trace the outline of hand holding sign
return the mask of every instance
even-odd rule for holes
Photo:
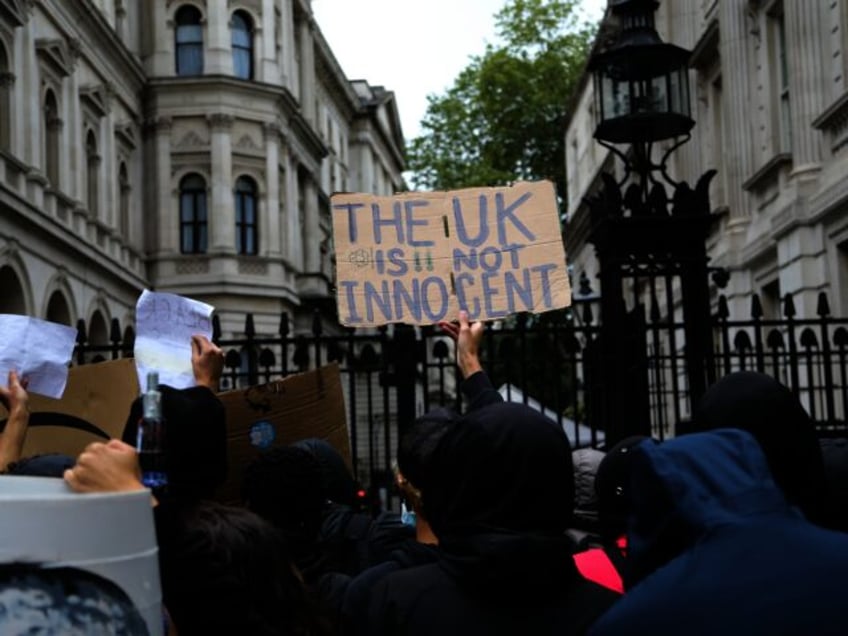
[[[401,194],[393,197],[376,197],[364,194],[336,194],[332,201],[340,321],[346,326],[374,326],[396,322],[432,324],[451,319],[465,309],[471,320],[501,318],[520,311],[540,312],[569,306],[571,296],[553,185],[549,182],[521,183],[511,187],[470,189],[447,192]]]
[[[224,354],[220,348],[203,335],[196,334],[191,337],[192,349],[192,366],[196,384],[200,386],[206,386],[214,392],[218,391],[220,379],[223,373],[224,361]]]
[[[458,323],[440,322],[438,326],[455,341],[457,346],[456,359],[463,378],[467,379],[472,374],[482,370],[479,356],[484,330],[484,324],[478,321],[471,324],[468,319],[468,312],[460,310]]]

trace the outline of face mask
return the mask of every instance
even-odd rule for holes
[[[405,503],[401,503],[402,508],[401,513],[401,520],[403,524],[411,527],[415,527],[417,522],[416,512],[407,509]]]

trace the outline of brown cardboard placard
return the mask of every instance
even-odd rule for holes
[[[315,370],[295,375],[266,384],[218,394],[226,409],[228,458],[228,478],[216,497],[223,502],[233,504],[240,502],[240,488],[246,466],[265,449],[290,444],[299,440],[313,437],[324,439],[337,449],[350,469],[351,458],[344,399],[338,365],[334,363]]]
[[[554,188],[550,181],[518,183],[509,187],[467,189],[443,192],[412,192],[384,198],[366,194],[339,193],[332,196],[339,318],[345,326],[376,326],[390,323],[431,324],[456,318],[460,309],[468,310],[471,320],[497,319],[522,311],[537,313],[570,306],[571,294]]]
[[[63,453],[76,458],[89,443],[121,437],[133,400],[138,396],[139,390],[134,360],[130,358],[76,366],[69,369],[68,380],[64,393],[59,400],[35,394],[29,395],[30,421],[22,455],[26,457],[46,453]],[[0,420],[5,421],[7,413],[0,405]]]

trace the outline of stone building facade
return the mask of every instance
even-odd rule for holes
[[[751,292],[760,294],[766,319],[779,317],[781,299],[791,294],[800,318],[815,317],[817,293],[827,291],[833,312],[848,316],[848,3],[843,0],[686,0],[661,2],[656,14],[657,28],[663,40],[692,50],[690,78],[691,108],[696,123],[691,140],[671,154],[669,174],[693,184],[707,169],[719,170],[711,185],[711,206],[719,218],[709,244],[710,264],[727,268],[731,275],[725,293],[733,316],[742,319],[749,317]],[[572,108],[566,132],[568,196],[566,239],[576,275],[585,272],[593,282],[598,269],[592,246],[588,244],[588,213],[583,198],[599,189],[601,171],[621,172],[620,162],[593,140],[595,117],[592,83],[586,78]]]
[[[240,335],[246,310],[254,313],[258,332],[276,332],[281,310],[307,325],[315,307],[333,315],[332,246],[329,195],[336,189],[390,194],[403,188],[403,138],[392,92],[346,78],[313,17],[308,0],[1,0],[0,15],[0,312],[22,313],[68,324],[85,319],[91,344],[106,343],[112,318],[131,328],[137,295],[146,287],[182,294],[214,304],[226,335]]]

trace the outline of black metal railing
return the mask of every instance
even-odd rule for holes
[[[226,351],[222,390],[262,383],[334,362],[339,364],[346,401],[352,456],[358,477],[365,485],[390,484],[390,467],[400,430],[416,416],[436,406],[463,407],[452,343],[437,327],[412,328],[398,325],[370,330],[327,331],[317,312],[308,333],[294,333],[289,316],[282,313],[276,334],[257,334],[252,315],[246,314],[243,333],[223,339],[218,319],[213,319],[213,340]],[[574,446],[604,446],[604,431],[594,425],[593,411],[600,408],[599,401],[617,399],[605,393],[600,371],[599,340],[601,333],[597,299],[578,299],[570,309],[535,316],[523,315],[486,326],[482,361],[494,384],[508,400],[521,401],[547,413],[566,430]],[[817,319],[797,319],[791,296],[784,301],[782,319],[764,319],[758,297],[752,297],[749,320],[730,320],[727,300],[718,298],[718,311],[710,318],[713,335],[713,358],[716,378],[744,368],[772,374],[797,394],[823,434],[848,433],[848,319],[831,318],[826,296],[820,295]],[[646,383],[650,406],[650,431],[660,439],[684,428],[691,413],[684,360],[683,324],[675,311],[660,312],[650,301],[642,321]],[[74,360],[79,364],[132,355],[132,330],[122,332],[116,319],[112,321],[109,343],[87,342],[85,325],[81,322]],[[644,423],[633,422],[634,430],[643,430]]]

